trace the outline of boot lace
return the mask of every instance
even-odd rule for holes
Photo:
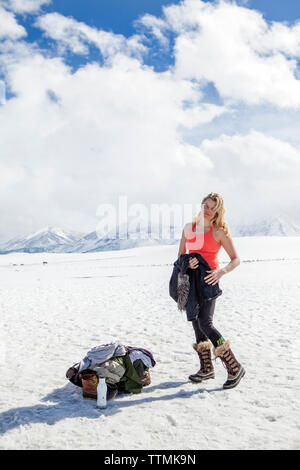
[[[223,366],[227,369],[227,372],[232,375],[235,375],[239,371],[240,365],[233,354],[231,350],[229,350],[225,352],[221,358]]]
[[[211,355],[210,349],[203,351],[200,353],[201,368],[200,370],[204,373],[210,372],[212,368]]]

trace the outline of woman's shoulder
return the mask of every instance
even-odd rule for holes
[[[189,230],[190,230],[195,227],[196,223],[197,222],[193,220],[188,222],[184,225],[184,229]]]
[[[224,227],[220,227],[219,225],[219,227],[215,225],[213,225],[213,230],[217,233],[221,234],[225,234],[226,233]]]
[[[185,222],[184,228],[192,228],[192,226],[194,223],[194,221],[190,221],[186,223]]]
[[[192,229],[193,225],[193,222],[189,222],[185,223],[185,224],[183,228],[183,232],[186,238],[187,238],[188,235]]]
[[[228,231],[223,227],[218,227],[214,225],[212,229],[216,239],[219,241],[217,242],[221,242],[227,237],[231,238],[230,237],[230,235]]]

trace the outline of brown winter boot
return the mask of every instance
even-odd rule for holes
[[[193,343],[193,347],[198,354],[200,361],[201,368],[197,373],[189,376],[189,379],[194,382],[201,382],[205,380],[212,379],[215,377],[211,354],[211,341],[204,341],[199,343]]]
[[[223,344],[214,348],[214,353],[216,357],[220,357],[224,366],[226,367],[228,375],[227,380],[223,385],[223,389],[228,389],[233,388],[238,385],[240,381],[245,374],[245,371],[241,364],[238,362],[230,348],[230,343],[227,339]]]
[[[141,380],[143,387],[151,384],[151,379],[149,370],[145,370],[143,377],[142,376]]]
[[[89,369],[85,369],[80,375],[79,373],[79,378],[81,379],[83,392],[83,398],[89,400],[93,399],[97,400],[97,387],[99,380],[95,371]]]

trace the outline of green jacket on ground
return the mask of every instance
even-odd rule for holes
[[[140,393],[143,387],[141,380],[132,363],[130,358],[128,354],[124,356],[119,356],[112,359],[120,364],[125,368],[125,372],[121,379],[120,378],[120,383],[124,382],[124,388],[126,392],[131,393]]]

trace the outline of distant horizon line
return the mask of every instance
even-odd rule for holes
[[[152,239],[161,241],[166,240],[179,240],[183,229],[182,225],[175,225],[171,223],[163,225],[161,221],[157,224],[150,224],[148,221],[148,226],[143,224],[143,220],[137,223],[137,230],[131,230],[127,223],[127,229],[126,236],[121,237],[118,229],[121,224],[117,224],[116,236],[112,236],[110,231],[101,235],[96,229],[92,230],[84,231],[73,229],[66,229],[54,224],[45,225],[41,228],[32,232],[22,235],[17,235],[6,237],[4,235],[0,236],[0,245],[4,246],[12,242],[29,240],[40,234],[49,232],[62,237],[71,235],[75,236],[78,240],[66,240],[66,244],[75,243],[89,235],[96,234],[99,240],[143,240]],[[242,222],[233,222],[229,223],[229,228],[231,232],[241,231],[244,227],[247,232],[251,227],[256,230],[258,225],[263,219],[266,223],[265,229],[271,221],[276,222],[283,218],[283,222],[291,224],[293,230],[300,234],[300,221],[294,222],[293,218],[288,218],[281,214],[265,218],[263,215],[256,219],[251,219],[248,223]],[[231,236],[255,236],[255,232],[250,234],[237,234]],[[146,234],[146,237],[132,237],[131,234],[142,234]],[[278,236],[288,236],[283,233],[278,233]],[[166,237],[166,228],[169,232],[169,236]],[[284,226],[281,228],[284,230]]]

